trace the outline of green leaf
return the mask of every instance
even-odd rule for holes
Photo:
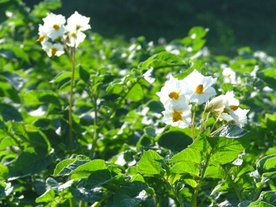
[[[169,131],[162,134],[158,137],[158,144],[163,147],[167,148],[173,151],[180,151],[186,148],[192,143],[192,139],[182,131],[181,130],[173,129]]]
[[[257,72],[258,77],[268,84],[268,86],[274,89],[275,91],[276,89],[276,68],[268,68],[264,70],[263,70],[258,73]]]
[[[91,161],[87,162],[86,162],[79,166],[75,169],[72,171],[71,176],[72,179],[77,179],[85,177],[88,177],[91,173],[99,170],[103,170],[107,169],[106,165],[104,160],[98,159],[94,160]]]
[[[93,172],[91,172],[87,180],[87,184],[86,187],[93,188],[101,186],[106,183],[110,181],[111,179],[112,181],[112,178],[109,170],[105,169],[101,170],[96,170]]]
[[[261,175],[262,174],[268,172],[276,172],[276,154],[271,154],[273,155],[268,155],[259,160],[256,166],[257,166],[257,169]]]
[[[255,206],[262,207],[272,207],[276,206],[276,191],[263,191],[259,197],[257,201],[251,203],[246,207],[257,207]]]
[[[189,36],[194,38],[195,39],[200,39],[206,36],[206,35],[208,31],[209,30],[202,27],[192,27],[189,32]]]
[[[50,164],[52,162],[52,158],[48,155],[46,150],[45,149],[36,147],[36,148],[29,147],[29,148],[24,149],[24,150],[18,157],[14,163],[14,165],[10,167],[10,179],[15,179],[15,178],[24,176],[29,175],[33,175],[40,172],[41,171],[47,169],[47,168]]]
[[[140,203],[145,199],[145,197],[141,195],[139,195],[143,190],[147,189],[147,185],[145,183],[137,181],[135,181],[131,183],[128,183],[117,190],[116,191],[114,197],[114,203],[116,206],[125,207],[131,207],[136,206]]]
[[[100,188],[86,188],[82,186],[79,186],[75,188],[71,188],[70,190],[74,197],[75,198],[82,201],[94,203],[97,201],[103,200],[104,198],[104,193],[102,189]]]
[[[199,165],[201,161],[201,156],[199,151],[195,149],[191,148],[186,148],[172,157],[172,158],[170,161],[170,163],[174,163],[174,165],[170,169],[172,173],[188,173],[192,175],[199,175]]]
[[[48,189],[46,192],[37,198],[36,198],[35,202],[38,203],[45,203],[52,202],[54,200],[55,196],[55,190],[53,189]]]
[[[0,103],[0,114],[1,114],[4,121],[14,121],[19,122],[23,120],[22,116],[21,115],[17,109],[11,105],[3,103]]]
[[[127,95],[126,98],[131,100],[134,101],[139,101],[144,98],[143,90],[140,84],[138,83],[136,83],[130,90]]]
[[[14,88],[18,91],[19,90],[22,88],[24,81],[22,77],[17,74],[8,72],[4,72],[0,74],[3,75],[13,87]]]
[[[227,126],[222,129],[213,136],[217,137],[234,138],[240,138],[245,136],[248,132],[245,130],[237,126],[232,124],[228,124]]]
[[[82,80],[86,83],[89,82],[90,78],[90,74],[89,74],[88,70],[81,66],[78,67],[79,71],[79,75]]]
[[[141,63],[140,62],[139,68],[144,69],[155,68],[155,69],[167,67],[171,67],[180,65],[184,65],[184,62],[182,58],[177,55],[167,52],[163,51],[165,52],[161,52],[152,56],[145,61]]]
[[[147,176],[158,175],[160,174],[162,170],[161,163],[163,159],[158,153],[152,150],[148,150],[150,151],[144,151],[142,156],[140,160],[137,165],[138,172]]]
[[[205,177],[220,178],[225,178],[226,176],[223,168],[219,165],[209,165],[206,170],[205,174],[204,175]]]
[[[2,177],[2,179],[7,179],[9,171],[7,166],[1,163],[0,164],[0,181]]]
[[[88,157],[84,156],[78,156],[75,158],[71,158],[63,160],[62,161],[58,163],[54,171],[53,175],[56,176],[62,176],[71,174],[71,172],[80,166],[88,162],[89,162],[90,159]]]
[[[211,157],[209,163],[215,165],[221,164],[220,165],[224,164],[229,163],[236,159],[237,157],[244,149],[243,145],[242,145],[238,139],[215,138],[214,138],[210,138],[209,141],[211,143],[213,150],[212,148]]]

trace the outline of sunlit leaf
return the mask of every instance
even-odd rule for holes
[[[158,175],[160,174],[162,169],[161,164],[162,159],[163,161],[163,157],[161,156],[156,152],[152,150],[148,150],[150,151],[144,151],[142,156],[140,160],[137,165],[138,172],[147,176]]]

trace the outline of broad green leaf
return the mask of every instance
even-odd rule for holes
[[[206,170],[205,174],[204,175],[205,177],[220,178],[225,178],[226,176],[223,168],[219,165],[209,165]]]
[[[0,180],[3,179],[7,179],[9,171],[8,167],[5,165],[1,163],[0,164]]]
[[[199,166],[201,161],[201,157],[200,152],[195,149],[191,148],[187,148],[173,156],[170,162],[175,164],[171,167],[171,172],[174,173],[189,173],[189,174],[198,176],[199,174]]]
[[[57,164],[57,165],[54,171],[53,175],[56,176],[62,176],[71,174],[71,172],[80,166],[88,162],[89,162],[89,158],[85,156],[78,156],[75,158],[71,158],[63,160]]]
[[[217,137],[234,138],[240,138],[245,136],[248,132],[245,130],[237,126],[232,124],[229,124],[226,126],[213,136]]]
[[[131,207],[136,206],[140,203],[145,199],[146,195],[139,195],[141,194],[143,190],[145,193],[145,189],[147,189],[147,185],[145,183],[137,181],[135,181],[131,183],[128,183],[117,190],[116,191],[114,197],[114,203],[116,206],[125,207]]]
[[[143,99],[144,95],[143,90],[140,84],[138,83],[136,83],[130,90],[127,95],[126,98],[131,100],[134,101],[141,101],[139,100]]]
[[[158,139],[158,144],[163,147],[167,148],[173,151],[180,151],[186,148],[191,144],[192,144],[192,139],[182,131],[173,129],[160,135],[157,139]]]
[[[101,169],[103,170],[96,170],[93,172],[91,172],[87,180],[87,184],[86,186],[90,188],[93,188],[101,186],[106,183],[110,181],[112,179],[110,171],[106,169]]]
[[[193,38],[194,39],[199,39],[205,37],[208,31],[209,30],[202,27],[192,27],[189,32],[189,36]]]
[[[64,73],[64,71],[60,73],[54,78],[54,79],[49,82],[58,84],[58,87],[61,88],[70,83],[72,72],[66,71]]]
[[[23,92],[22,96],[24,101],[24,104],[27,106],[35,106],[41,104],[40,99],[39,101],[39,96],[40,92],[32,90],[32,91]]]
[[[261,79],[268,84],[268,86],[274,89],[275,91],[276,89],[276,68],[268,68],[264,70],[263,70],[256,74],[259,76],[260,80]]]
[[[181,161],[183,162],[178,162],[171,167],[170,170],[171,173],[181,174],[184,173],[188,173],[192,175],[197,176],[199,175],[199,165],[195,163],[186,161],[185,162]]]
[[[161,164],[163,157],[161,156],[156,152],[152,150],[148,150],[150,151],[144,151],[142,156],[140,160],[137,165],[138,172],[147,176],[157,175],[161,174],[162,169]]]
[[[224,164],[229,163],[236,159],[237,157],[244,149],[243,145],[242,145],[238,139],[215,138],[214,138],[210,138],[209,141],[211,144],[213,149],[210,155],[211,156],[210,159],[209,163],[215,165],[221,164],[220,165]]]
[[[47,169],[47,167],[51,164],[52,160],[52,159],[49,155],[48,157],[47,151],[43,148],[36,147],[36,148],[29,147],[24,150],[18,157],[15,161],[13,166],[11,166],[10,171],[10,178],[14,179],[18,177],[29,175],[33,175],[42,171],[43,170]]]
[[[87,69],[81,66],[78,67],[79,71],[79,75],[82,80],[86,83],[89,82],[90,76],[90,75]]]
[[[52,202],[54,200],[55,196],[55,190],[53,189],[48,189],[46,192],[37,198],[36,197],[36,201],[35,199],[36,203],[45,203]]]
[[[18,110],[19,109],[17,109],[13,106],[9,104],[1,103],[0,104],[0,114],[1,114],[4,121],[14,121],[19,122],[23,120],[22,116],[21,115]]]
[[[71,172],[71,178],[74,179],[78,179],[83,177],[87,177],[93,172],[100,170],[106,170],[107,168],[104,160],[99,159],[95,159],[97,160],[94,160],[84,163],[83,164],[79,166]]]
[[[257,166],[257,169],[261,175],[262,174],[268,172],[276,172],[276,154],[271,154],[273,155],[268,155],[259,160],[256,166]]]
[[[22,87],[24,82],[23,78],[19,75],[15,73],[5,72],[1,73],[1,75],[3,75],[13,87],[14,88],[17,90],[20,90]]]
[[[48,12],[49,14],[50,12],[50,11],[60,8],[61,6],[62,5],[60,0],[45,0],[36,5],[32,11],[32,14],[37,17],[41,17],[41,18],[46,16]]]
[[[276,191],[263,191],[259,197],[258,200],[249,204],[248,207],[257,207],[255,206],[262,207],[272,207],[276,206]]]
[[[82,201],[94,203],[97,201],[103,200],[104,198],[104,193],[102,189],[100,188],[86,188],[82,186],[77,186],[79,187],[71,188],[70,190],[74,197],[75,198]]]
[[[202,153],[200,154],[204,156],[205,156],[211,153],[212,148],[210,144],[207,140],[208,138],[204,136],[199,136],[201,137],[196,138],[194,142],[190,145],[190,148],[192,148]]]
[[[139,68],[143,69],[147,69],[152,68],[156,69],[168,67],[172,67],[181,65],[185,65],[183,59],[177,55],[173,54],[169,52],[161,52],[159,53],[154,55],[149,58],[145,61],[140,64],[139,67]]]

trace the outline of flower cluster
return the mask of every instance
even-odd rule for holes
[[[43,50],[46,51],[47,55],[51,57],[52,56],[61,56],[64,52],[64,45],[73,48],[77,48],[80,43],[83,42],[86,36],[83,32],[86,30],[91,28],[89,24],[90,18],[81,15],[77,12],[73,13],[67,20],[67,25],[66,20],[63,15],[58,15],[51,13],[46,16],[43,20],[44,24],[39,26],[39,36],[38,41],[40,41],[42,45]]]
[[[156,92],[165,109],[162,113],[163,115],[163,122],[169,125],[176,126],[181,128],[185,128],[190,126],[192,122],[192,105],[194,104],[200,105],[206,102],[205,109],[212,113],[216,115],[218,120],[224,120],[228,122],[232,122],[236,124],[241,127],[247,123],[247,119],[246,115],[249,110],[241,109],[239,106],[239,102],[234,96],[233,91],[228,92],[224,95],[217,96],[210,101],[208,100],[217,94],[213,86],[217,79],[210,76],[204,76],[196,70],[195,70],[182,80],[175,78],[171,75],[169,75],[169,80],[166,81],[160,92]]]

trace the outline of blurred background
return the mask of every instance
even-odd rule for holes
[[[161,38],[165,38],[167,42],[176,39],[185,37],[192,26],[202,26],[210,29],[207,38],[207,46],[214,52],[234,52],[238,47],[248,46],[255,50],[263,50],[269,53],[274,53],[276,44],[276,0],[170,0],[73,0],[62,0],[62,7],[53,13],[60,13],[68,17],[75,11],[91,18],[92,31],[96,32],[105,37],[110,38],[119,37],[123,38],[127,41],[133,37],[145,36],[147,41],[152,41],[156,42]],[[23,0],[30,7],[40,2],[37,0]]]

